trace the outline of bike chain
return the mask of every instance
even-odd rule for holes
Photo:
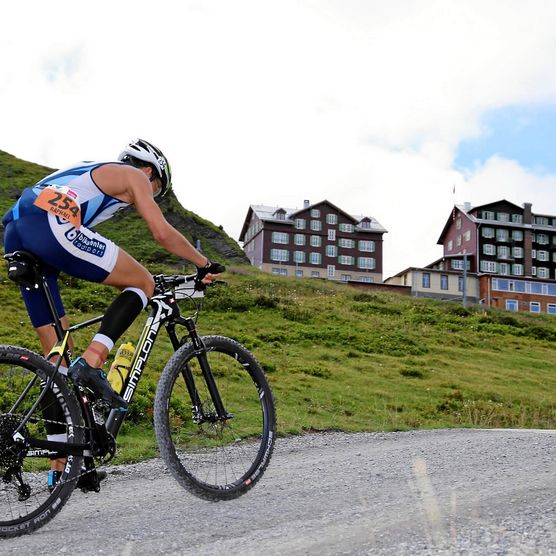
[[[77,482],[81,477],[94,472],[98,469],[94,468],[89,470],[85,469],[84,471],[80,470],[80,472],[74,478],[70,479],[66,479],[57,483],[57,486],[60,485],[68,484],[72,482]],[[29,420],[35,422],[40,422],[65,426],[67,427],[69,423],[43,418],[40,419],[31,417]],[[73,424],[73,427],[85,430],[91,430],[89,426]],[[94,457],[100,464],[104,464],[104,458]],[[40,489],[37,493],[44,492],[48,489],[48,485],[47,487]],[[11,414],[21,418],[24,416],[17,414]],[[109,461],[113,456],[106,460]]]

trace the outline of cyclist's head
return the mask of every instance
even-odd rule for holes
[[[167,159],[159,149],[147,141],[140,139],[136,139],[128,144],[118,157],[119,161],[125,162],[137,167],[150,166],[153,170],[153,176],[150,181],[157,177],[160,179],[161,187],[154,197],[162,197],[171,189],[171,168]]]

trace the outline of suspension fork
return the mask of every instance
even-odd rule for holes
[[[219,420],[225,420],[233,417],[226,411],[207,358],[207,351],[202,339],[199,335],[196,328],[195,321],[190,318],[179,320],[187,329],[195,355],[198,359],[201,370]],[[203,415],[201,402],[190,366],[187,363],[181,372],[193,404],[195,416],[200,422],[207,420],[205,415]],[[173,324],[167,327],[173,345],[176,350],[181,345],[177,338]]]

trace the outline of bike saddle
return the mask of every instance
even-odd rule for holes
[[[20,250],[3,255],[8,263],[8,278],[18,284],[30,289],[34,289],[38,287],[40,281],[41,271],[41,263],[34,255],[26,251]]]

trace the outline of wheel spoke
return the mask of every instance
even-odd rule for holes
[[[220,337],[204,338],[207,349],[206,356],[224,406],[228,419],[218,417],[195,353],[184,351],[181,357],[175,356],[164,372],[157,396],[155,419],[157,426],[157,436],[166,435],[168,442],[161,442],[161,452],[179,480],[196,494],[210,498],[230,498],[243,493],[256,481],[268,463],[274,440],[274,409],[270,388],[258,363],[247,350],[232,340]],[[184,381],[180,376],[185,364],[191,370],[201,407],[204,422],[197,424],[193,418],[189,393]],[[163,406],[161,398],[163,390],[169,402]],[[163,448],[168,443],[169,450]]]
[[[57,513],[74,488],[74,481],[81,466],[81,457],[68,456],[66,465],[55,490],[51,492],[48,486],[48,476],[51,464],[45,452],[32,448],[29,443],[31,439],[47,440],[49,435],[65,438],[69,442],[82,442],[83,435],[79,409],[61,375],[55,376],[49,389],[28,420],[23,420],[36,404],[47,383],[47,377],[55,370],[43,358],[26,350],[8,346],[0,346],[0,536],[14,536],[31,531],[42,525]],[[14,432],[19,429],[21,438],[14,442]],[[44,519],[36,518],[45,515]]]

